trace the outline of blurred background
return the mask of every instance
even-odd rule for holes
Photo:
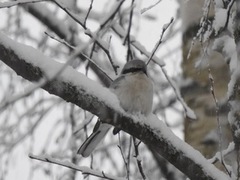
[[[128,46],[129,38],[124,44],[124,39],[111,29],[111,24],[118,23],[127,33],[128,27],[133,38],[129,41],[138,41],[147,51],[152,52],[156,44],[160,39],[164,27],[173,19],[163,36],[162,42],[155,54],[160,60],[164,61],[167,74],[179,88],[186,102],[196,112],[198,120],[194,121],[186,117],[186,113],[177,98],[176,94],[163,73],[158,63],[151,62],[148,67],[149,75],[154,83],[154,100],[153,113],[166,123],[177,136],[186,141],[197,149],[206,157],[211,158],[218,149],[218,140],[216,115],[214,99],[209,90],[209,68],[213,74],[217,91],[216,98],[223,100],[220,112],[223,126],[229,128],[226,119],[227,113],[225,100],[229,78],[227,65],[220,55],[209,48],[211,43],[197,34],[201,26],[200,22],[206,22],[201,35],[206,35],[207,29],[212,24],[214,17],[213,4],[203,0],[180,1],[176,0],[140,0],[136,1],[126,0],[120,7],[115,16],[107,25],[101,26],[119,1],[95,0],[61,0],[62,5],[85,21],[85,26],[93,32],[98,32],[98,37],[106,42],[111,58],[118,67],[116,74],[109,60],[109,56],[97,43],[93,43],[84,29],[65,12],[54,3],[49,1],[43,2],[20,4],[7,8],[0,8],[0,31],[17,42],[31,46],[40,51],[45,55],[63,64],[71,54],[74,48],[85,45],[83,53],[89,57],[105,71],[112,79],[116,78],[124,64],[134,56],[144,60],[148,58],[136,48]],[[126,177],[126,165],[123,161],[127,160],[130,171],[130,179],[141,179],[134,152],[131,138],[124,131],[114,137],[110,132],[104,141],[91,157],[85,159],[75,154],[77,149],[92,131],[98,118],[76,106],[48,93],[41,89],[37,89],[29,95],[22,97],[0,110],[0,179],[4,180],[21,179],[84,179],[99,179],[90,175],[85,177],[79,172],[48,163],[40,162],[28,158],[29,153],[40,155],[45,154],[61,160],[67,160],[81,166],[87,166],[99,171],[121,177]],[[163,158],[153,152],[141,142],[139,149],[145,174],[150,179],[182,179],[187,178]],[[19,76],[4,63],[0,62],[0,102],[4,102],[9,99],[27,91],[31,84]],[[73,68],[107,87],[109,82],[84,56],[81,55],[70,64]],[[228,145],[231,134],[227,129],[223,139],[224,148]],[[11,1],[2,1],[6,3]]]

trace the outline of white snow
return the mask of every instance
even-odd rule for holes
[[[215,18],[213,24],[213,26],[215,30],[215,34],[217,34],[220,29],[221,28],[225,26],[227,15],[227,10],[222,8],[216,8],[215,11]]]
[[[181,151],[187,156],[194,160],[197,164],[201,164],[202,168],[207,172],[217,179],[221,180],[222,179],[226,180],[227,178],[225,174],[218,170],[203,157],[199,152],[195,150],[189,145],[185,143],[172,133],[167,126],[154,115],[153,114],[148,117],[138,116],[137,117],[132,116],[135,120],[139,122],[140,117],[140,123],[143,123],[149,125],[159,137],[167,138],[168,141],[175,146],[177,150]],[[56,73],[58,69],[61,69],[64,64],[59,63],[45,56],[39,51],[31,47],[17,43],[14,41],[8,38],[2,33],[0,33],[0,43],[14,50],[19,56],[19,57],[36,66],[40,67],[47,76],[52,77]],[[119,112],[123,111],[119,104],[117,97],[106,88],[102,87],[100,84],[93,81],[83,75],[72,68],[68,66],[57,78],[62,79],[65,81],[73,82],[72,83],[79,86],[79,88],[84,89],[89,93],[97,97],[102,101],[109,105],[115,109]]]
[[[240,67],[238,62],[234,71],[231,76],[231,78],[229,82],[228,87],[227,97],[229,98],[233,95],[234,91],[234,87],[236,83],[240,76]]]
[[[166,138],[169,142],[171,144],[176,147],[176,148],[178,151],[182,151],[185,155],[186,156],[190,158],[195,162],[200,165],[203,169],[203,170],[216,179],[221,180],[225,180],[229,179],[229,177],[221,171],[219,170],[213,165],[206,160],[200,152],[194,149],[193,148],[193,147],[183,141],[173,134],[173,133],[163,122],[158,119],[156,115],[152,114],[150,114],[146,122],[144,123],[148,125],[152,128],[153,128],[155,133],[162,137]]]
[[[0,44],[4,44],[4,46],[8,47],[13,50],[18,56],[34,66],[40,67],[49,80],[50,79],[56,75],[60,69],[61,69],[66,65],[61,63],[57,62],[50,58],[45,56],[39,51],[29,46],[18,43],[5,36],[4,34],[0,32]],[[83,89],[90,94],[99,98],[99,100],[105,102],[106,104],[119,110],[119,112],[123,111],[119,104],[119,101],[115,94],[110,91],[109,89],[104,87],[100,84],[88,78],[84,75],[82,73],[78,72],[68,65],[63,71],[62,73],[58,75],[57,79],[61,79],[68,82],[78,86],[79,88]]]
[[[230,101],[229,104],[230,102],[231,110],[228,114],[228,120],[230,125],[233,125],[231,124],[235,123],[236,120],[235,113],[239,111],[240,107],[240,103],[239,103],[235,101]]]
[[[233,38],[227,35],[225,35],[216,39],[213,44],[212,49],[219,52],[223,55],[225,60],[230,60],[230,71],[232,74],[234,70],[237,66],[237,59],[236,46],[235,42]]]

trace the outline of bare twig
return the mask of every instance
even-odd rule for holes
[[[134,38],[134,36],[131,36],[131,45],[133,46],[143,54],[147,56],[145,57],[150,57],[151,55],[151,53],[147,51],[145,47]],[[124,29],[118,24],[113,24],[112,27],[113,31],[117,34],[118,34],[119,37],[124,38],[126,35],[126,33]],[[154,55],[152,58],[153,60],[154,58],[154,61],[158,62],[161,67],[165,66],[165,63],[160,59]]]
[[[54,40],[58,41],[58,42],[63,44],[71,49],[75,49],[77,47],[73,46],[63,39],[56,38],[56,37],[52,35],[47,32],[44,32],[45,34]],[[89,44],[88,42],[87,44]]]
[[[129,16],[129,22],[128,29],[126,35],[123,39],[123,45],[125,45],[128,39],[129,41],[130,39],[130,33],[132,24],[133,12],[134,8],[134,4],[135,0],[132,0],[131,7],[130,15]]]
[[[162,42],[162,39],[165,32],[168,28],[173,22],[174,18],[172,17],[169,23],[164,25],[162,29],[162,34],[161,32],[160,38],[156,45],[155,46],[155,47],[152,52],[149,58],[148,59],[147,63],[146,64],[148,65],[155,53]]]
[[[112,81],[111,77],[97,64],[96,65],[95,61],[90,58],[86,55],[81,52],[80,53],[81,55],[85,57],[88,61],[95,65],[95,67],[97,67],[106,77],[107,78]],[[69,43],[62,39],[59,39],[55,37],[54,36],[49,34],[50,33],[45,32],[45,34],[49,36],[51,38],[63,44],[72,49],[76,50],[76,47],[73,46],[69,44]],[[88,43],[85,44],[89,44],[93,41],[89,41]]]
[[[157,2],[152,5],[151,5],[148,7],[144,8],[141,10],[141,14],[143,14],[147,11],[158,5],[162,0],[158,0]]]
[[[18,136],[15,140],[11,142],[7,145],[6,146],[2,153],[0,154],[3,154],[7,152],[10,152],[16,145],[20,143],[25,139],[29,136],[28,135],[34,131],[42,121],[41,121],[46,114],[55,106],[51,105],[50,106],[43,111],[44,112],[39,113],[39,116],[35,121],[29,128],[28,126],[28,130],[26,132],[18,134]],[[1,141],[0,143],[3,144]],[[9,132],[8,133],[9,135]]]
[[[130,163],[131,157],[132,143],[132,137],[133,139],[132,135],[129,140],[129,146],[127,160],[127,166],[128,164],[127,170],[128,168],[130,172]]]
[[[98,35],[101,30],[101,28],[99,29],[97,33],[94,33],[89,29],[85,26],[84,21],[85,20],[80,19],[78,15],[72,12],[68,9],[60,2],[58,0],[54,0],[55,3],[62,9],[74,20],[80,25],[84,28],[85,32],[85,34],[92,38],[99,46],[100,47],[101,47],[108,57],[111,64],[113,68],[116,75],[117,75],[117,69],[120,67],[114,63],[111,57],[108,49],[107,48],[106,43],[102,40],[97,37],[99,37]]]
[[[116,14],[119,10],[121,6],[125,0],[122,0],[118,2],[117,1],[115,7],[113,9],[109,14],[111,14],[106,18],[104,19],[100,26],[100,29],[102,29],[108,22],[114,18]]]
[[[228,147],[226,147],[228,148],[220,152],[217,152],[212,158],[208,160],[210,163],[214,164],[220,160],[221,162],[221,153],[223,157],[228,155],[229,154],[234,151],[235,147],[235,146],[234,142],[230,142],[232,143],[229,143]]]
[[[237,156],[237,177],[239,180],[240,176],[240,154],[239,149],[237,152],[236,150]]]
[[[9,8],[13,6],[26,4],[29,3],[34,3],[46,1],[50,1],[48,0],[23,0],[19,1],[15,1],[5,2],[0,3],[0,9],[3,8]]]
[[[78,166],[68,161],[61,161],[53,158],[53,157],[45,155],[37,156],[38,155],[29,154],[29,158],[37,160],[50,163],[59,165],[65,167],[82,172],[83,175],[90,175],[95,176],[100,178],[104,178],[110,180],[125,180],[125,178],[121,178],[117,177],[107,174],[106,175],[103,171],[101,172],[91,169],[85,166],[84,167],[80,166]]]
[[[112,59],[108,48],[108,45],[104,43],[99,39],[97,35],[99,33],[94,34],[90,31],[86,30],[88,31],[85,31],[85,34],[92,38],[94,40],[95,40],[97,45],[102,48],[103,52],[104,51],[108,58],[113,68],[116,75],[117,75],[117,70],[119,67],[117,64],[116,66]]]
[[[78,23],[85,29],[85,33],[92,38],[93,34],[90,30],[85,27],[84,24],[81,19],[79,19],[77,15],[73,13],[64,7],[63,6],[61,3],[56,0],[53,1],[62,9],[72,18]],[[135,47],[142,53],[149,57],[151,55],[140,43],[136,42],[134,38],[132,36],[131,38],[131,44]],[[117,24],[113,24],[112,26],[111,24],[112,29],[121,37],[125,37],[126,33],[127,32],[124,32],[123,28]],[[103,49],[105,53],[107,52],[107,48],[105,47],[105,43],[104,41],[97,38],[96,40],[96,38],[94,39],[101,48],[103,48]],[[158,58],[154,56],[151,58],[153,58],[161,65],[159,66],[163,66],[166,64]],[[113,64],[113,67],[115,71],[115,75],[116,73],[117,75],[116,70],[119,67]]]
[[[217,121],[218,131],[219,140],[219,144],[220,158],[221,158],[220,161],[223,166],[228,174],[229,174],[230,177],[231,175],[231,174],[229,170],[228,169],[225,164],[223,155],[222,150],[222,128],[220,123],[219,106],[218,101],[215,95],[214,83],[214,79],[211,73],[210,67],[208,70],[210,85],[210,90],[214,100],[215,104],[215,109]]]
[[[77,134],[80,130],[84,129],[85,126],[91,123],[94,117],[94,115],[91,115],[90,117],[86,119],[86,115],[85,118],[83,119],[85,119],[83,124],[77,125],[79,126],[74,127],[73,134]]]
[[[127,179],[129,180],[130,173],[129,166],[128,162],[127,162],[122,149],[121,146],[120,132],[119,134],[118,132],[118,137],[119,143],[118,147],[120,150],[123,161],[124,162],[127,174]]]
[[[185,113],[187,117],[188,117],[192,119],[196,119],[196,116],[193,110],[191,109],[190,109],[181,96],[179,88],[177,86],[173,80],[168,76],[167,72],[164,67],[163,67],[160,65],[159,65],[165,77],[169,83],[176,95],[177,100],[180,102],[183,107]]]
[[[127,61],[128,61],[133,58],[133,56],[131,50],[131,38],[130,33],[132,25],[133,12],[134,8],[133,9],[134,3],[135,0],[132,0],[131,7],[132,7],[130,12],[129,23],[129,24],[126,36],[124,39],[123,45],[124,44],[125,46],[126,42],[128,42],[127,46],[128,44],[127,57]]]
[[[88,10],[84,21],[84,25],[86,28],[86,22],[89,15],[92,9],[93,1],[95,0],[91,0],[91,2]]]
[[[139,156],[139,152],[138,148],[141,142],[142,141],[137,142],[136,138],[133,137],[133,143],[135,151],[135,156],[134,156],[136,159],[139,171],[143,179],[146,180],[147,179],[145,174],[143,170],[142,163],[141,165],[141,160]]]

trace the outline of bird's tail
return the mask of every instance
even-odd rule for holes
[[[108,124],[101,123],[98,128],[96,128],[93,132],[85,141],[81,146],[77,152],[77,153],[82,155],[84,157],[88,157],[94,150],[97,146],[102,140],[105,136],[108,131],[112,126]]]

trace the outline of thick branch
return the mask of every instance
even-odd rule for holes
[[[82,108],[96,115],[108,123],[119,128],[137,138],[166,159],[191,179],[205,180],[212,179],[225,180],[229,178],[222,172],[217,169],[204,158],[200,153],[184,142],[176,137],[166,126],[166,125],[155,116],[151,114],[146,120],[146,117],[140,117],[130,116],[123,111],[120,107],[116,96],[107,89],[96,83],[70,67],[67,67],[64,72],[43,87],[41,87],[50,93],[60,97],[68,102],[73,103]],[[38,51],[28,46],[16,43],[0,33],[0,59],[6,64],[14,70],[17,74],[30,81],[39,81],[43,76],[47,77],[53,74],[55,69],[59,69],[62,65],[45,56]]]

